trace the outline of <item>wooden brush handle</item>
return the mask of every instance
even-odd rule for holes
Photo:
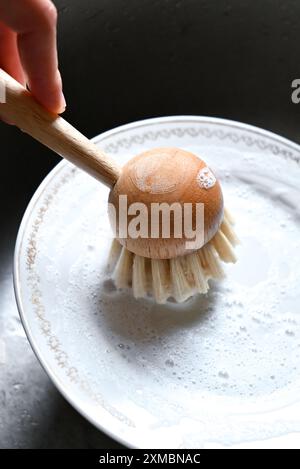
[[[0,104],[0,118],[12,122],[23,131],[29,134],[37,140],[91,175],[111,188],[118,179],[120,174],[120,170],[116,163],[107,156],[94,145],[89,139],[84,136],[60,116],[52,114],[42,107],[26,89],[1,69],[0,70],[0,94],[5,102]]]

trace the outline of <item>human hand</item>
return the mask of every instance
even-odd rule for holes
[[[62,91],[62,82],[58,67],[56,36],[57,10],[51,0],[0,0],[0,67],[21,83],[28,84],[31,92],[40,103],[50,111],[54,113],[64,112],[66,104]]]

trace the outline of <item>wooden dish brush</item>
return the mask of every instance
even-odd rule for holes
[[[25,88],[0,69],[0,86],[5,86],[5,102],[0,104],[0,117],[15,124],[18,127],[110,188],[109,201],[118,214],[120,195],[126,195],[128,206],[140,202],[151,212],[151,204],[167,203],[170,207],[173,203],[196,205],[198,202],[204,204],[204,226],[202,243],[196,250],[190,248],[185,236],[179,237],[171,230],[168,238],[164,238],[158,226],[158,237],[119,237],[119,219],[113,220],[112,211],[109,211],[111,222],[115,225],[117,238],[113,241],[109,257],[108,272],[114,277],[117,288],[131,287],[136,298],[152,294],[156,302],[165,303],[168,298],[172,297],[178,302],[182,302],[196,293],[206,293],[209,288],[208,279],[221,279],[225,275],[220,261],[235,262],[236,258],[233,247],[239,242],[233,230],[233,220],[223,205],[223,198],[220,184],[204,162],[193,154],[177,148],[166,148],[152,149],[133,158],[121,170],[117,164],[100,150],[88,139],[61,117],[50,113],[41,106]],[[195,211],[193,207],[191,219],[195,227]],[[128,223],[133,219],[129,216]]]

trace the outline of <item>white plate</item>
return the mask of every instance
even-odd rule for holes
[[[14,278],[17,301],[24,326],[33,349],[50,377],[61,392],[78,411],[99,428],[126,445],[139,448],[266,447],[277,445],[300,447],[300,378],[299,374],[300,338],[300,263],[299,214],[300,147],[294,143],[258,128],[225,120],[202,117],[171,117],[148,120],[120,127],[95,138],[94,142],[121,162],[145,149],[157,146],[178,146],[199,153],[221,177],[226,203],[237,220],[236,229],[243,243],[238,249],[239,263],[227,268],[228,277],[223,283],[214,284],[206,296],[199,296],[182,305],[157,306],[150,300],[134,300],[129,292],[117,292],[103,274],[111,236],[106,213],[107,189],[63,160],[48,176],[30,202],[21,225],[16,245]]]

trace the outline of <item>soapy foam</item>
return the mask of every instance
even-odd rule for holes
[[[227,439],[228,444],[243,438],[263,438],[281,433],[281,427],[269,422],[267,414],[260,418],[260,430],[253,423],[252,411],[261,412],[282,407],[297,402],[300,390],[299,371],[300,347],[300,293],[299,288],[300,264],[297,258],[300,247],[299,227],[300,221],[298,180],[300,172],[290,161],[277,160],[272,156],[251,153],[242,155],[231,148],[188,147],[187,150],[207,156],[206,160],[221,180],[226,203],[236,220],[236,231],[243,244],[236,250],[239,258],[237,265],[226,266],[227,278],[221,282],[214,283],[207,295],[197,296],[181,306],[171,303],[161,306],[155,305],[152,300],[133,300],[130,291],[117,291],[104,271],[111,237],[107,220],[106,203],[107,191],[78,171],[75,181],[61,190],[60,199],[65,202],[50,207],[47,223],[40,233],[39,246],[39,263],[44,266],[42,279],[55,305],[49,313],[65,349],[70,350],[76,365],[95,387],[105,391],[103,380],[110,391],[106,398],[116,402],[125,413],[133,405],[148,412],[143,424],[151,421],[153,428],[164,420],[167,427],[174,428],[187,422],[187,436],[195,428],[203,441]],[[234,414],[244,413],[246,408],[251,416],[245,429]],[[284,430],[295,431],[300,430],[300,424],[291,420],[284,424]],[[208,418],[202,435],[200,422]],[[80,328],[70,327],[70,324],[80,324]],[[227,423],[226,431],[223,423],[225,414]],[[219,422],[218,431],[215,425],[209,421]],[[47,293],[43,299],[47,305]]]

